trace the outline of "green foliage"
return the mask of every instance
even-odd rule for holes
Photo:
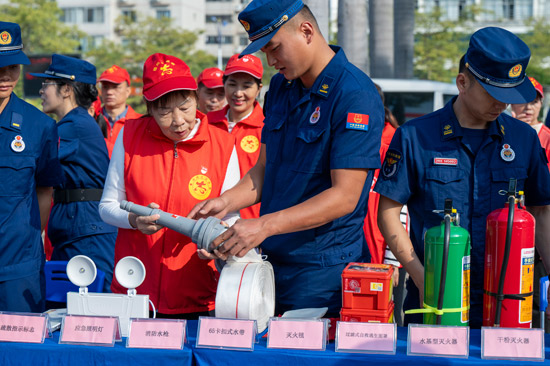
[[[74,27],[67,26],[59,20],[62,13],[55,0],[10,0],[8,4],[0,5],[0,11],[3,21],[14,22],[20,24],[25,53],[29,54],[46,53],[74,53],[77,49],[79,45],[79,39],[85,35]]]
[[[458,21],[443,20],[440,9],[436,8],[432,13],[416,13],[415,24],[416,29],[414,51],[414,74],[415,78],[447,82],[452,82],[458,71],[458,63],[467,48],[469,35],[461,31],[463,25],[467,22],[470,16],[466,16]]]
[[[550,44],[548,41],[550,38],[550,23],[543,19],[537,21],[533,20],[526,21],[526,25],[531,28],[532,28],[530,32],[518,36],[530,47],[532,55],[529,65],[526,71],[527,75],[532,76],[543,85],[550,85]]]
[[[11,0],[6,4],[0,5],[0,14],[2,14],[2,21],[14,22],[19,24],[21,28],[24,51],[27,55],[38,54],[67,53],[74,53],[77,49],[79,45],[79,39],[85,35],[74,27],[69,27],[59,20],[62,13],[55,0]],[[19,96],[23,95],[23,74],[21,74],[20,80],[16,87],[15,92]]]
[[[198,38],[197,33],[173,27],[171,19],[167,18],[158,19],[150,17],[136,22],[127,17],[122,17],[117,20],[116,32],[123,42],[120,44],[106,40],[98,47],[90,51],[86,55],[95,65],[99,73],[115,64],[127,69],[132,77],[142,78],[143,66],[144,62],[153,53],[163,53],[177,57],[187,63],[193,75],[197,76],[204,68],[216,66],[216,58],[202,50],[195,50],[194,46]],[[134,96],[127,101],[137,112],[145,113],[145,107],[142,102],[141,96]],[[133,82],[132,86],[141,87],[140,83]]]

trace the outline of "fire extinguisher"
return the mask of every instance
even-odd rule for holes
[[[463,326],[469,324],[470,278],[470,236],[466,229],[459,227],[459,215],[456,210],[452,208],[452,199],[445,199],[444,220],[439,226],[430,228],[425,234],[424,241],[424,309],[410,310],[406,314],[417,313],[424,313],[424,324],[458,325]]]
[[[532,321],[532,306],[533,300],[535,219],[525,208],[523,191],[518,192],[519,198],[516,198],[516,179],[510,179],[509,188],[507,193],[508,201],[503,208],[495,210],[488,215],[487,220],[485,255],[483,316],[483,326],[523,328],[530,328]]]

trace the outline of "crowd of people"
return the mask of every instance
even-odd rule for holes
[[[348,61],[343,49],[327,44],[310,9],[300,0],[253,0],[238,16],[251,42],[242,52],[231,57],[223,70],[208,67],[195,78],[184,60],[158,52],[149,56],[143,65],[143,99],[147,112],[140,116],[127,104],[131,79],[126,69],[115,64],[98,75],[95,66],[84,60],[55,54],[46,72],[32,75],[42,79],[42,112],[12,93],[20,77],[20,65],[30,63],[24,53],[19,25],[0,21],[0,152],[3,156],[0,172],[0,219],[0,311],[44,311],[44,251],[42,231],[53,248],[51,260],[67,260],[80,253],[88,256],[106,273],[104,291],[126,292],[113,276],[113,268],[120,259],[131,254],[144,262],[147,275],[138,292],[149,295],[161,317],[193,319],[213,313],[219,275],[213,260],[245,255],[249,250],[261,250],[274,267],[277,315],[291,309],[327,307],[327,318],[338,318],[341,307],[341,272],[349,262],[389,262],[409,272],[405,308],[421,307],[424,282],[423,236],[428,228],[439,225],[445,198],[451,198],[472,238],[471,326],[481,326],[485,223],[488,213],[505,205],[498,192],[507,188],[509,178],[518,179],[518,189],[526,192],[526,205],[537,221],[536,234],[540,277],[550,269],[550,131],[538,120],[544,94],[541,84],[525,75],[531,53],[527,45],[511,32],[493,26],[474,32],[455,78],[459,93],[444,108],[400,126],[383,103],[383,93],[368,76]],[[196,219],[215,215],[230,227],[211,243],[211,251],[197,249],[190,238],[157,224],[158,215],[138,216],[120,209],[122,199]],[[259,102],[264,66],[254,52],[264,52],[269,66],[279,70],[270,82],[263,106]],[[410,215],[410,231],[401,218],[405,204]],[[405,320],[422,323],[413,315]],[[511,105],[511,116],[503,112]]]

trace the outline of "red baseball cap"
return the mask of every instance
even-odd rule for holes
[[[199,75],[197,79],[197,84],[202,82],[204,86],[211,89],[215,88],[219,88],[223,87],[223,71],[217,68],[213,67],[214,68],[207,68],[202,71]]]
[[[143,94],[146,100],[151,101],[155,100],[168,93],[177,90],[197,90],[197,84],[191,73],[190,69],[186,63],[176,57],[159,53],[155,53],[147,58],[144,65],[143,72]]]
[[[537,93],[541,98],[542,100],[544,97],[543,86],[534,78],[533,77],[529,77],[530,80],[535,88]]]
[[[263,73],[263,68],[261,60],[257,57],[252,55],[246,55],[240,58],[239,59],[239,54],[234,54],[229,60],[226,66],[224,74],[226,76],[236,73],[240,73],[241,72],[249,74],[254,77],[261,80]]]
[[[104,81],[110,82],[115,84],[119,84],[125,81],[130,85],[130,78],[129,74],[127,70],[116,65],[113,65],[104,71],[100,76],[98,80],[99,82]]]

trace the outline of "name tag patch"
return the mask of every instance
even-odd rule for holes
[[[368,131],[368,125],[369,115],[354,113],[348,113],[347,117],[347,121],[346,128],[355,130]]]
[[[434,165],[457,166],[458,164],[458,159],[454,158],[434,158],[433,163],[434,161]]]

